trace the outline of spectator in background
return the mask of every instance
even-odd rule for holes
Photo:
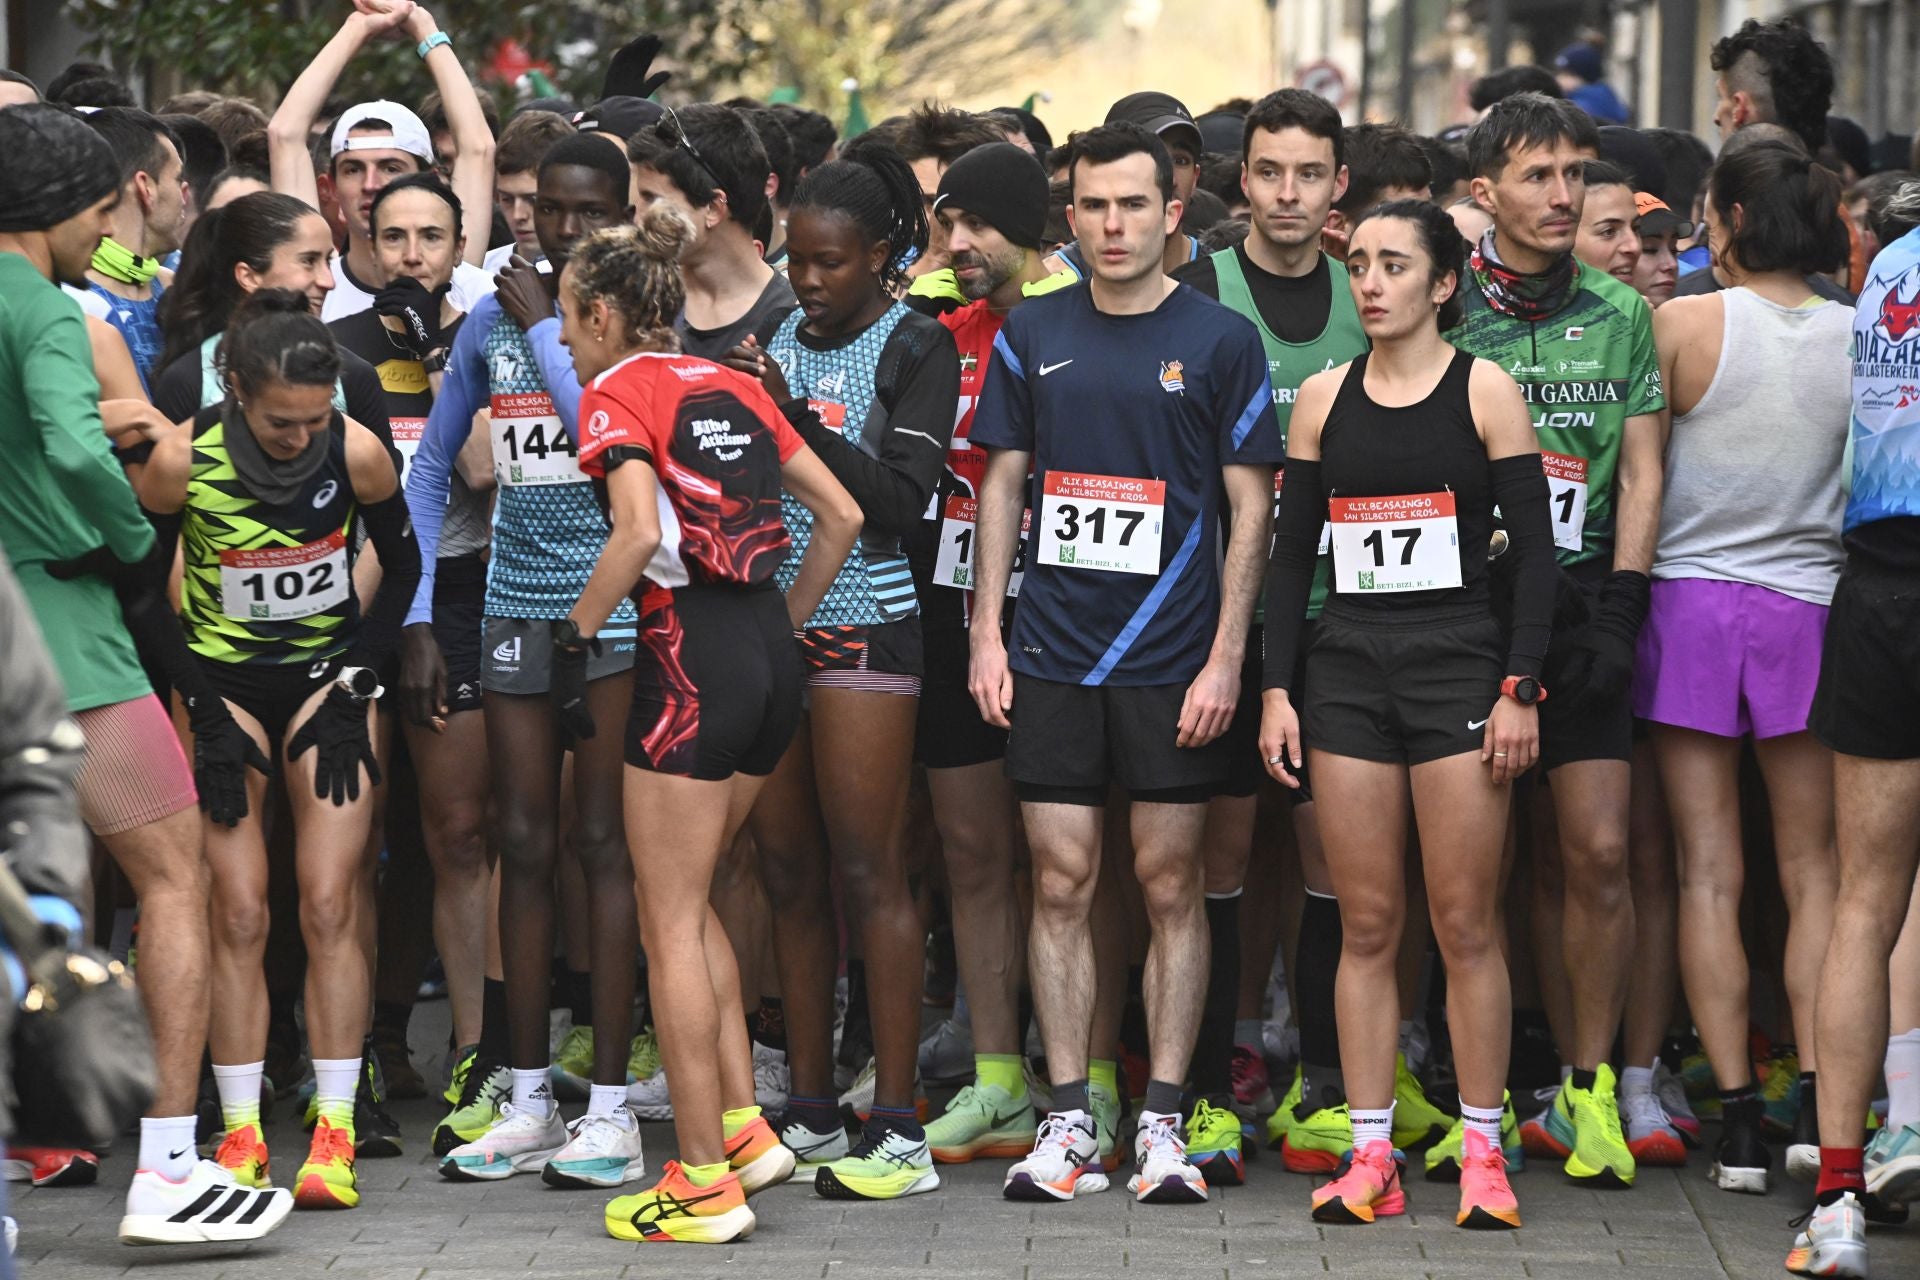
[[[247,98],[223,98],[195,114],[218,133],[231,154],[242,140],[265,131],[269,122],[267,114],[256,104]]]
[[[1427,158],[1431,173],[1429,188],[1433,202],[1445,208],[1470,195],[1470,179],[1464,146],[1434,137],[1422,136],[1416,139]]]
[[[450,182],[454,160],[458,153],[454,132],[448,121],[446,112],[439,90],[429,92],[422,100],[419,113],[429,132],[435,153],[435,166],[443,180]],[[490,94],[478,94],[477,97],[491,137],[499,138],[502,128],[497,109]]]
[[[1566,97],[1601,124],[1624,124],[1631,118],[1631,112],[1612,87],[1604,80],[1604,56],[1601,48],[1587,40],[1567,46],[1555,58],[1557,81]]]
[[[1826,121],[1828,144],[1818,155],[1819,160],[1839,176],[1844,186],[1849,186],[1872,174],[1875,170],[1871,144],[1864,129],[1856,121],[1843,116],[1829,115]]]
[[[575,131],[565,117],[550,111],[539,110],[516,113],[500,136],[495,154],[495,203],[513,238],[511,243],[489,250],[481,266],[487,274],[497,274],[514,254],[533,264],[545,260],[535,229],[534,209],[539,161],[550,147]]]
[[[1861,232],[1864,242],[1863,251],[1869,267],[1882,248],[1903,236],[1911,227],[1911,223],[1889,216],[1888,204],[1901,187],[1915,180],[1916,174],[1907,170],[1890,170],[1874,174],[1852,185],[1846,193],[1848,215]]]
[[[768,109],[778,116],[793,142],[795,153],[795,185],[813,169],[825,163],[833,157],[838,137],[837,130],[829,118],[821,113],[792,104],[772,104]]]
[[[39,90],[32,80],[20,73],[7,69],[0,69],[0,108],[37,102],[41,101]]]
[[[1531,65],[1505,67],[1493,71],[1473,82],[1469,92],[1469,104],[1477,120],[1497,102],[1520,92],[1538,92],[1554,98],[1566,97],[1558,77],[1548,68]]]
[[[1429,200],[1433,173],[1419,138],[1397,124],[1369,122],[1346,129],[1342,151],[1350,179],[1345,192],[1334,204],[1323,233],[1323,248],[1335,257],[1343,259],[1347,237],[1364,213],[1382,204],[1403,199]]]

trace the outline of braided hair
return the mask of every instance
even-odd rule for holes
[[[672,324],[684,305],[684,286],[677,259],[695,234],[691,219],[678,207],[661,202],[648,209],[636,225],[625,223],[596,230],[579,240],[570,253],[563,283],[581,308],[600,298],[624,318],[629,338],[642,348],[674,352],[680,348]]]
[[[868,244],[884,243],[889,251],[879,276],[881,288],[892,293],[904,285],[911,252],[924,252],[930,239],[923,192],[909,164],[883,142],[859,141],[843,150],[839,158],[810,171],[798,186],[789,214],[806,208],[845,216],[855,224]]]

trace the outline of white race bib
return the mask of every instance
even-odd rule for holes
[[[220,551],[221,605],[225,617],[243,621],[288,621],[314,616],[344,603],[350,588],[344,533],[336,531],[321,540],[300,546]]]
[[[426,422],[425,418],[403,417],[391,417],[389,421],[392,440],[402,459],[404,471],[410,471],[424,432]]]
[[[978,501],[960,494],[947,498],[937,554],[934,583],[946,587],[971,590],[974,585],[973,563]],[[1006,595],[1014,598],[1018,597],[1026,566],[1027,534],[1032,513],[1024,512],[1022,536],[1017,544]]]
[[[491,437],[497,483],[503,487],[586,482],[586,477],[579,467],[576,447],[564,429],[549,395],[543,392],[530,394],[495,394],[491,400]]]
[[[1543,451],[1541,457],[1549,488],[1550,512],[1555,548],[1578,552],[1582,548],[1588,491],[1588,464],[1586,459]]]
[[[1043,564],[1124,573],[1158,575],[1165,506],[1164,481],[1049,471],[1044,477],[1038,562]]]
[[[1431,494],[1329,499],[1335,588],[1340,593],[1360,594],[1455,588],[1462,586],[1454,496],[1450,491]]]

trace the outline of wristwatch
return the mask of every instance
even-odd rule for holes
[[[1534,676],[1509,676],[1502,681],[1501,693],[1525,705],[1533,705],[1546,699],[1548,695],[1543,685]]]
[[[342,667],[336,675],[335,686],[345,692],[357,702],[363,703],[381,696],[384,690],[374,669],[363,667]]]
[[[568,616],[554,622],[551,629],[552,643],[557,647],[573,650],[582,650],[590,648],[593,643],[593,638],[582,635],[576,622]]]
[[[429,354],[421,360],[423,372],[430,375],[442,372],[446,367],[448,362],[449,350],[444,347]]]

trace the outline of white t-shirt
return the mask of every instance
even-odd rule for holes
[[[335,254],[329,262],[336,285],[326,297],[321,315],[322,320],[329,323],[371,309],[375,298],[346,272],[341,255]],[[495,291],[494,272],[463,262],[455,266],[450,297],[455,309],[468,314],[480,299]]]
[[[107,302],[92,291],[63,283],[60,287],[67,295],[75,300],[85,314],[103,320],[108,320],[111,312]]]

